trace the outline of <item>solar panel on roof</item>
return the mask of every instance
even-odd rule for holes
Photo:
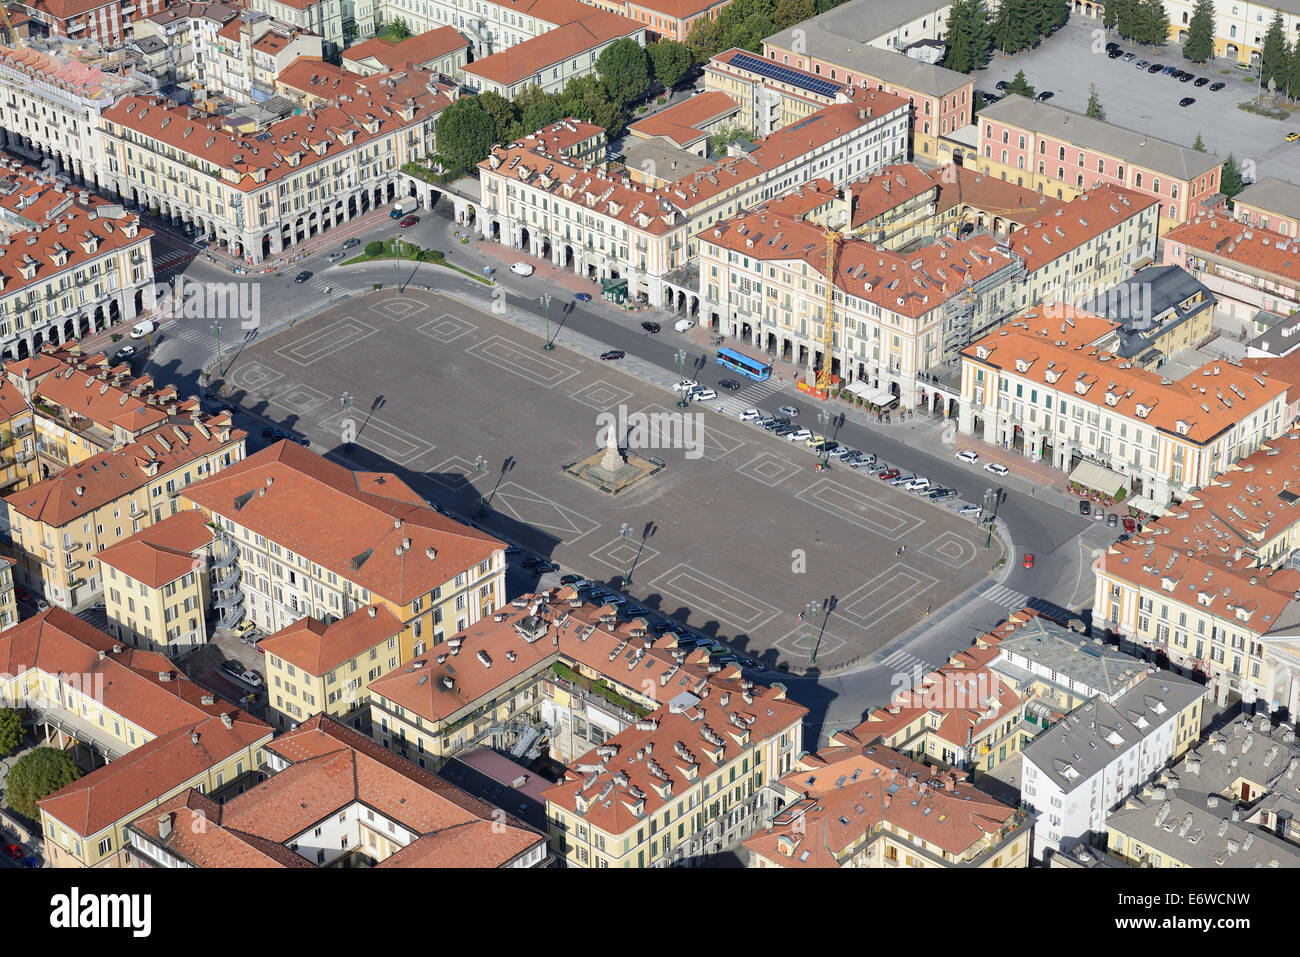
[[[825,96],[833,96],[842,89],[842,84],[807,76],[806,74],[755,56],[738,54],[729,61],[742,69]]]

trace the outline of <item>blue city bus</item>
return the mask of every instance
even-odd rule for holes
[[[771,366],[737,351],[725,347],[719,349],[717,353],[717,363],[730,370],[759,381],[764,381],[770,378],[771,372]]]

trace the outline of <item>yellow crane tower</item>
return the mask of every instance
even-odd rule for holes
[[[834,321],[833,296],[838,252],[843,240],[843,233],[826,226],[826,273],[824,315],[824,331],[821,367],[818,371],[816,382],[818,390],[826,390],[831,386],[832,361],[835,338],[834,333]]]
[[[0,20],[3,24],[4,42],[14,47],[25,45],[17,33],[9,17],[7,10],[4,5],[0,2]]]

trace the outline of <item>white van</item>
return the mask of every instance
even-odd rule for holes
[[[133,326],[129,334],[132,339],[140,339],[145,337],[155,331],[156,327],[155,323],[150,320],[145,320]]]
[[[675,332],[682,333],[688,331],[696,325],[693,320],[684,318],[677,321],[674,326]]]

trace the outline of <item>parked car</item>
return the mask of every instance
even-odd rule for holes
[[[1136,521],[1131,517],[1124,517],[1122,520],[1122,526],[1125,532],[1131,534],[1136,533]]]
[[[1300,131],[1293,131],[1286,134],[1285,139],[1286,142],[1295,142],[1300,139]]]
[[[914,492],[927,492],[931,489],[931,484],[929,480],[925,478],[918,478],[903,486],[907,491]]]
[[[1135,65],[1137,69],[1143,69],[1147,68],[1150,64],[1148,60],[1143,59],[1138,61]]]
[[[1209,85],[1208,89],[1211,91],[1216,92],[1224,88],[1227,84],[1223,81],[1217,81]]]
[[[975,452],[971,450],[960,450],[955,454],[958,459],[968,464],[977,464],[979,460],[979,455]]]
[[[1007,89],[1008,85],[1007,81],[998,81],[995,85],[995,89],[998,91],[1004,91]]]
[[[562,576],[559,581],[561,585],[576,585],[582,581],[581,576],[574,574],[567,574]]]
[[[891,481],[899,477],[900,471],[895,468],[887,468],[879,473],[878,478],[887,481]]]
[[[699,383],[694,380],[686,379],[682,379],[674,385],[674,391],[678,392],[685,391],[689,391],[699,386]]]
[[[815,433],[809,436],[805,441],[805,444],[810,448],[814,448],[827,441],[827,437],[823,434]]]
[[[542,564],[543,560],[535,556],[526,556],[521,562],[521,566],[524,568],[536,568]]]
[[[708,388],[698,389],[688,395],[691,401],[705,401],[717,399],[717,391]]]
[[[1108,527],[1116,527],[1118,524],[1118,517],[1114,512],[1107,515],[1106,523]]]
[[[233,628],[233,633],[238,637],[243,638],[256,631],[256,626],[249,618],[244,618]]]
[[[1181,107],[1187,107],[1194,104],[1196,102],[1195,98],[1189,97],[1185,97],[1180,100],[1179,105]]]
[[[347,250],[361,245],[361,239],[353,237],[343,242],[342,247],[343,250]]]
[[[757,420],[762,416],[761,410],[751,408],[743,411],[738,415],[738,420],[745,422]]]
[[[420,217],[414,215],[410,215],[402,219],[399,224],[399,228],[408,228],[420,222]]]
[[[295,276],[294,282],[298,284],[304,283],[312,277],[312,271],[304,270]]]
[[[837,445],[829,450],[829,457],[839,459],[841,460],[848,455],[851,450],[846,447],[841,445]]]
[[[839,447],[838,443],[832,440],[825,440],[812,446],[814,452],[818,454],[827,453],[829,458],[829,453],[832,453],[835,449]]]
[[[1093,517],[1095,521],[1102,521],[1105,517],[1105,513],[1100,507],[1093,510]]]
[[[120,349],[113,355],[116,360],[125,360],[135,355],[137,350],[133,345],[127,345]]]
[[[334,263],[344,258],[345,253],[341,251],[334,251],[327,256],[327,262]]]
[[[1129,52],[1124,54],[1123,58],[1125,62],[1130,62],[1134,60],[1137,54]]]
[[[798,427],[791,424],[787,424],[773,430],[773,435],[784,437],[788,437],[793,433],[798,431]]]
[[[1210,82],[1209,78],[1205,77],[1198,77],[1194,82],[1194,86],[1199,87],[1207,86]]]
[[[1162,73],[1165,69],[1164,65],[1157,62],[1152,64],[1148,69],[1148,74]]]
[[[651,334],[658,334],[661,330],[661,325],[658,323],[650,321],[645,321],[640,324],[642,329]]]
[[[1054,96],[1054,91],[1042,91],[1037,95],[1036,100],[1045,102]]]
[[[1007,475],[1009,471],[1006,466],[995,462],[991,462],[984,465],[984,470],[1001,477]]]
[[[784,417],[774,417],[763,426],[765,430],[772,432],[792,425],[789,419]]]
[[[31,596],[25,589],[20,587],[15,587],[15,596],[18,601],[23,602],[31,602]]]
[[[592,300],[591,294],[584,292],[580,292],[575,295],[575,301],[586,303]]]
[[[1171,65],[1163,67],[1162,73],[1166,75],[1172,75],[1178,72],[1180,72],[1177,67]]]
[[[1089,516],[1091,513],[1091,506],[1088,500],[1081,500],[1079,503],[1079,514],[1082,516]]]
[[[559,566],[557,563],[549,561],[543,561],[536,566],[536,571],[540,574],[544,574],[557,571],[559,570]]]
[[[957,511],[958,515],[964,517],[971,517],[977,520],[982,516],[982,506],[972,504],[968,504],[960,507]]]
[[[288,433],[276,427],[266,427],[262,429],[262,437],[275,441],[289,438]]]
[[[15,861],[21,861],[24,855],[24,851],[20,845],[14,843],[10,843],[4,846],[4,854]]]
[[[929,499],[936,501],[943,501],[955,497],[958,493],[949,487],[931,490],[928,495]]]
[[[522,261],[519,261],[512,264],[510,268],[512,273],[523,277],[527,277],[532,275],[534,271],[534,267],[530,264]]]
[[[891,486],[900,487],[905,486],[919,478],[913,473],[903,473],[890,480]]]
[[[790,405],[786,405],[779,407],[777,411],[781,414],[793,418],[799,415],[799,409]]]
[[[792,442],[806,442],[814,436],[810,429],[801,428],[787,436],[788,440]]]
[[[615,360],[625,358],[625,352],[622,350],[608,350],[600,355],[600,360]]]

